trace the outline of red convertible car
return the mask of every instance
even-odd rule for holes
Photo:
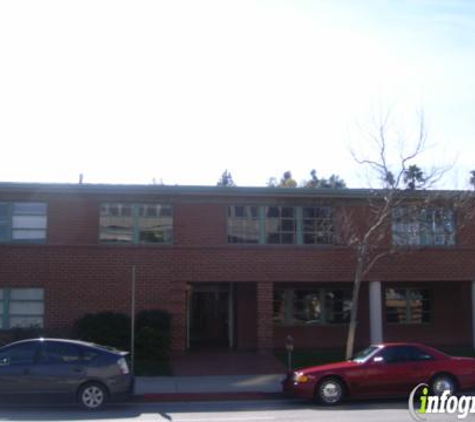
[[[446,390],[453,392],[475,387],[475,358],[453,357],[425,345],[413,343],[387,343],[369,347],[356,355],[353,360],[300,369],[289,373],[282,383],[284,393],[303,398],[314,399],[325,405],[336,405],[346,398],[355,398],[409,395],[412,389],[421,383],[427,383],[433,394],[440,394]]]

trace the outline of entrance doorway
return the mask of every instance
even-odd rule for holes
[[[233,285],[225,283],[198,283],[190,285],[188,293],[188,308],[187,312],[188,338],[188,349],[194,350],[205,348],[234,348],[234,304]]]

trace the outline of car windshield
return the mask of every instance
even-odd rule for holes
[[[379,348],[375,346],[371,346],[359,352],[353,356],[352,361],[362,363],[360,362],[365,362],[368,358],[370,356]]]

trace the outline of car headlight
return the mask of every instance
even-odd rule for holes
[[[305,383],[310,381],[310,378],[306,375],[300,372],[295,372],[297,373],[294,373],[293,381],[296,383]]]

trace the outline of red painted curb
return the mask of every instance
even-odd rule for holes
[[[142,402],[169,402],[192,401],[226,401],[251,400],[278,399],[284,397],[282,393],[273,393],[251,392],[245,392],[241,393],[169,393],[149,394],[145,394],[135,397],[135,400]]]

